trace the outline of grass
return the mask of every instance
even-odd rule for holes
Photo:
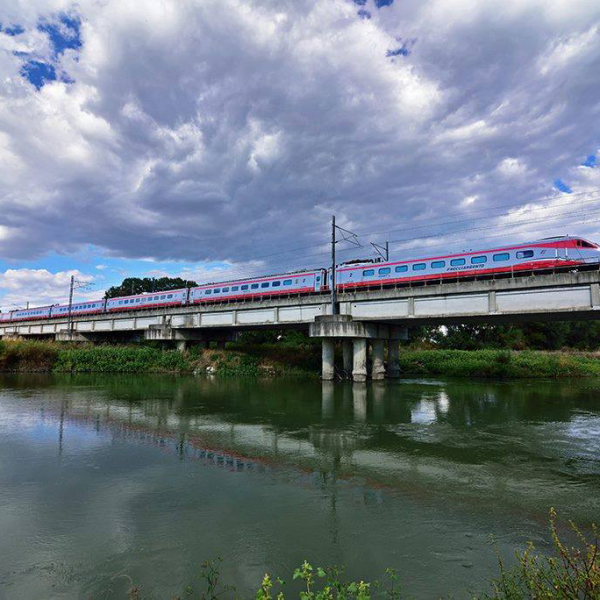
[[[114,372],[119,373],[172,372],[188,372],[192,370],[192,366],[186,358],[178,351],[163,351],[148,347],[121,347],[99,346],[97,347],[90,347],[59,350],[53,370],[55,372],[90,373]]]
[[[193,346],[189,352],[181,353],[176,350],[164,350],[144,344],[132,345],[85,345],[38,341],[9,340],[0,342],[0,372],[106,373],[210,373],[225,377],[303,377],[318,376],[319,354],[283,347],[279,348],[274,344],[240,346],[232,345],[226,350],[203,350]]]
[[[281,343],[241,344],[229,343],[226,350],[203,350],[195,346],[188,352],[182,354],[175,350],[163,350],[146,344],[113,346],[107,345],[87,345],[18,340],[0,342],[0,371],[11,372],[133,373],[211,373],[225,377],[319,377],[321,361],[319,344],[289,344]],[[435,350],[405,349],[400,352],[400,370],[403,375],[416,376],[474,377],[514,379],[521,378],[565,378],[600,377],[600,354],[588,352],[563,352],[484,350]]]
[[[502,559],[498,557],[498,575],[491,580],[488,590],[472,595],[473,599],[504,600],[600,600],[600,560],[598,531],[595,525],[591,525],[591,534],[585,534],[573,522],[569,522],[569,532],[573,545],[569,545],[558,533],[556,512],[550,509],[550,535],[552,550],[549,554],[538,554],[532,542],[528,543],[525,550],[516,552],[513,566],[507,567]],[[282,600],[296,598],[303,600],[369,600],[377,598],[395,600],[406,598],[396,571],[387,568],[381,581],[345,580],[343,569],[314,567],[306,559],[301,566],[295,569],[288,580],[266,573],[260,582],[256,582],[255,600]],[[198,578],[198,582],[187,586],[181,598],[185,597],[209,600],[239,598],[234,586],[222,582],[219,570],[221,559],[203,563]],[[141,586],[132,586],[128,593],[129,600],[141,600],[146,597]]]
[[[527,378],[531,377],[544,378],[590,377],[600,377],[600,355],[591,353],[526,351],[488,350],[467,351],[463,350],[412,350],[400,352],[400,369],[403,374],[427,376],[508,378]]]

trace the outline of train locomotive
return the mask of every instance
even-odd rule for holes
[[[573,268],[600,264],[600,246],[580,237],[560,236],[522,244],[517,244],[484,250],[471,250],[453,254],[444,254],[432,257],[389,262],[358,261],[337,266],[335,271],[336,289],[342,291],[441,279],[540,271],[552,269]],[[330,290],[332,275],[331,269],[320,268],[310,270],[203,285],[184,289],[172,290],[76,303],[70,305],[55,305],[15,310],[0,313],[0,323],[67,317],[71,315],[97,314],[140,310],[153,308],[183,306],[291,295],[319,294]]]

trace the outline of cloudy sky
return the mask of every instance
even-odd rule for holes
[[[594,0],[465,0],[54,0],[0,0],[0,307],[27,302],[42,303],[65,300],[70,274],[93,284],[92,298],[127,276],[179,275],[202,281],[326,265],[331,213],[341,225],[359,234],[363,249],[340,244],[341,258],[373,255],[369,243],[390,240],[393,258],[569,233],[600,239],[600,168],[595,165],[600,142],[600,2]]]

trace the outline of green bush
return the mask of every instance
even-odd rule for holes
[[[596,356],[577,353],[558,353],[534,351],[480,350],[469,351],[464,350],[416,350],[400,352],[400,363],[401,373],[428,376],[514,378],[539,377],[549,378],[564,377],[600,377],[600,361]]]
[[[96,347],[59,350],[54,367],[54,372],[71,372],[75,373],[98,372],[132,373],[155,372],[182,372],[191,370],[191,366],[184,356],[178,351],[163,351],[146,347],[121,347],[100,346]]]
[[[56,359],[58,351],[58,345],[51,343],[32,340],[31,341],[21,340],[2,340],[0,343],[0,371],[47,371],[51,369]]]

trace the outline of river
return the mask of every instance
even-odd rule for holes
[[[259,381],[157,376],[72,376],[4,375],[0,377],[0,599],[47,598],[124,598],[133,581],[151,598],[171,598],[198,581],[201,562],[221,556],[222,579],[236,586],[240,597],[251,597],[266,570],[290,580],[293,569],[306,558],[315,565],[345,565],[347,577],[369,580],[380,578],[388,566],[397,570],[405,592],[419,599],[449,594],[459,598],[484,590],[497,568],[490,536],[494,535],[498,551],[508,558],[529,539],[546,550],[548,509],[553,505],[561,517],[586,525],[600,517],[600,381],[529,381],[507,382],[404,380],[377,385],[325,384],[315,381]]]

